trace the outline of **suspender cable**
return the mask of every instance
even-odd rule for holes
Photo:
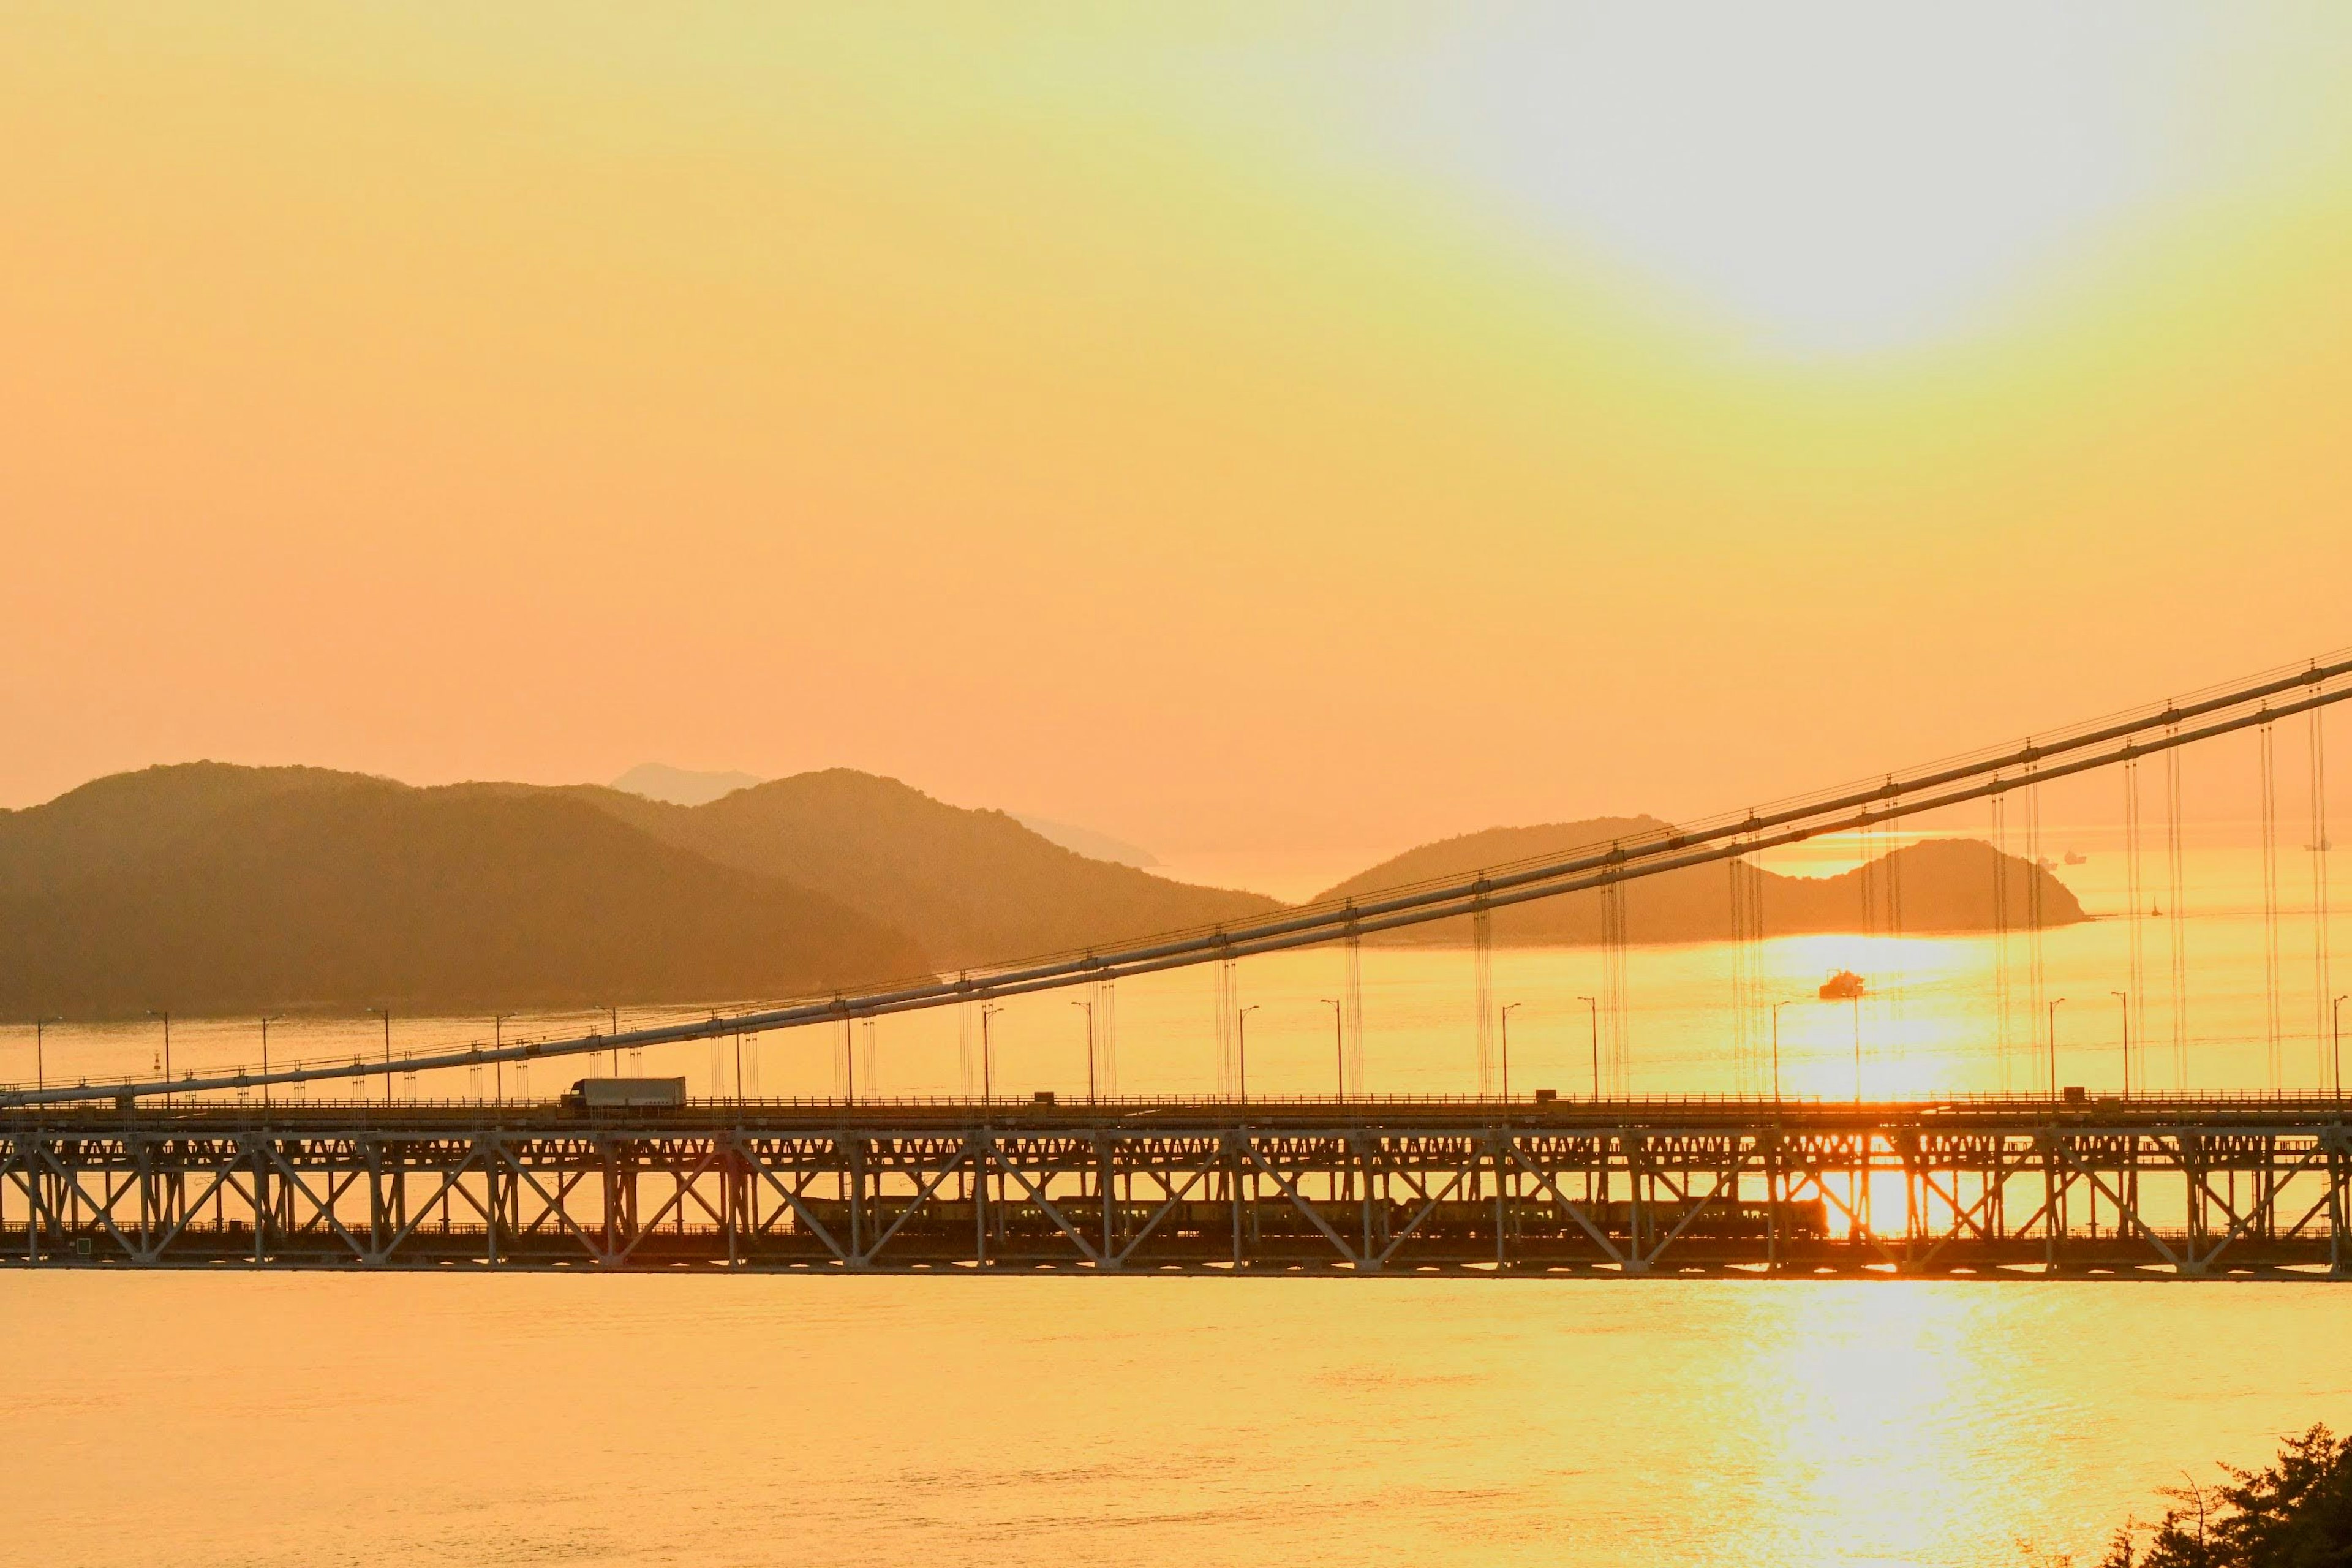
[[[1478,1098],[1489,1098],[1495,1091],[1496,1060],[1494,1032],[1492,912],[1482,905],[1475,909],[1472,916],[1474,957],[1473,1000]]]
[[[1892,941],[1888,948],[1888,982],[1883,992],[1884,1005],[1892,1015],[1891,1040],[1898,1048],[1904,1038],[1904,998],[1908,981],[1904,940],[1903,847],[1890,829],[1884,858],[1884,882],[1887,905],[1885,929]]]
[[[1215,966],[1216,1046],[1217,1055],[1217,1089],[1221,1099],[1234,1099],[1239,1082],[1237,1033],[1238,988],[1236,961],[1230,956],[1221,959]]]
[[[974,1014],[975,1005],[968,996],[956,1006],[959,1049],[959,1084],[961,1096],[969,1100],[978,1094],[978,1046]]]
[[[1743,858],[1727,860],[1727,886],[1731,919],[1731,939],[1734,1066],[1739,1092],[1748,1093],[1759,1086],[1761,1048],[1759,1012],[1763,1005],[1764,985],[1761,971],[1761,875]]]
[[[2281,968],[2274,742],[2273,724],[2263,723],[2258,729],[2264,936],[2265,1040],[2269,1087],[2275,1092],[2283,1087]]]
[[[1770,1064],[1766,1058],[1770,1004],[1765,964],[1765,945],[1767,934],[1764,902],[1765,886],[1761,870],[1743,858],[1743,882],[1747,894],[1750,957],[1748,971],[1751,986],[1750,1008],[1752,1058],[1757,1089],[1760,1091],[1771,1082]]]
[[[1628,1016],[1627,945],[1629,938],[1625,883],[1614,877],[1603,885],[1604,965],[1604,1004],[1608,1017],[1608,1075],[1612,1088],[1622,1093],[1628,1089],[1630,1076],[1630,1035]]]
[[[2144,925],[2146,915],[2141,863],[2141,819],[2138,762],[2126,762],[2122,770],[2124,790],[2129,994],[2145,1015],[2147,999],[2144,977]],[[2139,1081],[2145,1086],[2146,1069],[2144,1052],[2134,1039],[2127,1037],[2124,1043],[2126,1055],[2134,1058]],[[2144,1016],[2139,1034],[2145,1037]],[[2128,1020],[2130,1005],[2124,1010]]]
[[[2031,784],[2024,789],[2028,866],[2026,911],[2029,932],[2029,997],[2032,1009],[2031,1026],[2038,1041],[2049,1050],[2054,1062],[2054,1016],[2045,1003],[2044,923],[2044,879],[2047,875],[2041,852],[2039,784]],[[2045,1040],[2040,1033],[2046,1027],[2053,1031]]]
[[[1362,963],[1360,936],[1351,933],[1345,942],[1345,973],[1343,997],[1346,1044],[1345,1067],[1347,1079],[1354,1092],[1360,1096],[1365,1092],[1365,1051],[1362,996]]]
[[[1117,997],[1115,981],[1104,980],[1093,986],[1094,1021],[1097,1036],[1097,1064],[1100,1093],[1106,1096],[1115,1096],[1118,1091],[1118,1061],[1117,1047]]]
[[[2316,1010],[2315,1037],[2320,1068],[2315,1081],[2325,1085],[2330,1081],[2331,998],[2334,994],[2330,945],[2332,936],[2328,859],[2329,852],[2323,710],[2315,709],[2309,713],[2309,773],[2315,972]]]
[[[1992,867],[1993,901],[1993,961],[1995,993],[1995,1037],[2000,1087],[2005,1093],[2013,1089],[2012,1043],[2011,1034],[2011,922],[2006,832],[2006,795],[1994,795],[1990,802],[1994,854]]]
[[[2186,1090],[2189,1086],[2189,1026],[2186,889],[2181,754],[2177,747],[2165,752],[2167,784],[2167,847],[2169,905],[2170,1018],[2175,1089]]]

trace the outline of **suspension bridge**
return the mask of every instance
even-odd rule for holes
[[[2352,695],[2352,658],[2336,657],[1881,778],[1555,857],[1218,927],[654,1027],[371,1058],[0,1089],[0,1259],[24,1266],[1190,1271],[1817,1272],[2342,1277],[2351,1158],[2339,1068],[2321,1093],[2284,1092],[2276,727],[2299,721],[2309,735],[2316,995],[2329,1002],[2324,713]],[[1593,1094],[1512,1096],[1501,1094],[1395,1100],[1350,1094],[1346,1043],[1360,942],[1429,921],[1468,920],[1482,1091],[1506,1016],[1492,1005],[1492,913],[1517,904],[1593,890],[1603,900],[1610,1057],[1622,1059],[1627,895],[1647,879],[1720,863],[1741,952],[1766,934],[1738,868],[1758,853],[1983,802],[2000,845],[2021,799],[2029,868],[2040,862],[2038,791],[2055,781],[2109,772],[2122,780],[2132,909],[2152,884],[2185,906],[2179,756],[2250,732],[2261,761],[2269,1094],[2087,1097],[2052,1079],[2039,1092],[1843,1102],[1795,1099],[1770,1094],[1643,1100],[1601,1092],[1601,999],[1594,998]],[[1001,1099],[982,1060],[980,1093],[942,1100],[859,1099],[849,1042],[855,1026],[886,1016],[1086,986],[1105,1005],[1118,981],[1197,965],[1215,966],[1222,1093],[1186,1100]],[[843,1030],[845,1092],[827,1101],[716,1099],[667,1108],[395,1101],[393,1077],[609,1057],[818,1025]],[[1253,956],[1344,944],[1349,960],[1336,1094],[1321,1100],[1251,1099],[1234,967]],[[2140,767],[2163,767],[2162,876],[2143,876]],[[2175,920],[2168,962],[2177,1050],[2190,958]],[[2039,879],[2029,876],[2029,981],[2041,1013]],[[1902,893],[1885,874],[1864,903],[1899,927]],[[1992,909],[2005,921],[2011,861],[1995,855]],[[2136,992],[2147,957],[2135,920],[2128,962]],[[272,1093],[342,1084],[344,1100]]]

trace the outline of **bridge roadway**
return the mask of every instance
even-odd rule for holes
[[[0,1260],[20,1267],[1154,1273],[1741,1275],[1790,1274],[2342,1278],[2352,1148],[2343,1101],[2219,1096],[2081,1101],[1984,1097],[1871,1103],[1712,1099],[1227,1102],[1127,1100],[1097,1106],[1019,1101],[701,1102],[671,1111],[583,1112],[554,1104],[133,1102],[0,1112]]]

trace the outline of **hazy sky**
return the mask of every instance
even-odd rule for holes
[[[194,756],[352,766],[412,779],[604,779],[643,759],[775,773],[840,763],[896,774],[955,802],[1041,811],[1184,857],[1346,858],[1495,822],[1737,805],[2352,643],[2352,10],[2333,7],[1159,7],[1123,22],[1034,8],[688,5],[115,6],[12,5],[0,23],[0,804],[30,804],[99,773]]]

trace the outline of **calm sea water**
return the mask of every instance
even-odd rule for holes
[[[2327,1285],[1872,1282],[531,1278],[9,1275],[0,1279],[9,1444],[0,1560],[26,1564],[777,1563],[2018,1563],[2093,1553],[2105,1532],[2166,1483],[2266,1454],[2281,1431],[2352,1411],[2352,1298]]]
[[[2266,1455],[2279,1435],[2320,1418],[2352,1426],[2352,1292],[2325,1284],[1769,1281],[717,1279],[0,1274],[9,1460],[0,1466],[0,1561],[39,1564],[1142,1563],[2015,1563],[2095,1556],[2104,1534],[2168,1483]],[[2328,1081],[2332,1039],[2302,862],[2285,857],[2274,1048],[2259,858],[2239,848],[2199,848],[2191,914],[2126,917],[2118,858],[2094,850],[2063,873],[2102,920],[2045,937],[2038,1005],[2026,938],[2001,955],[1989,939],[1814,937],[1769,942],[1746,1012],[1730,1007],[1731,953],[1709,945],[1636,951],[1629,965],[1628,1051],[1610,1088],[1709,1093],[1759,1087],[1769,1068],[1766,1004],[1780,999],[1786,1089],[1834,1096],[1870,1094],[2042,1085],[2057,996],[2056,1076],[2112,1092],[2125,1069],[2120,989],[2135,993],[2135,1086],[2254,1089]],[[1472,1093],[1479,1081],[1466,952],[1366,950],[1362,1093]],[[954,1093],[977,1045],[945,1014],[745,1042],[743,1093],[833,1094],[856,1059],[861,1093]],[[1496,1002],[1513,1002],[1513,1087],[1587,1089],[1597,953],[1506,949],[1496,956]],[[1340,957],[1311,952],[1243,966],[1253,1093],[1328,1092]],[[1213,979],[1196,973],[1122,986],[1107,1074],[1127,1093],[1197,1092],[1217,1082]],[[999,1092],[1086,1089],[1086,1014],[1052,996],[1014,1002],[990,1029]],[[146,1070],[161,1053],[158,1026],[52,1028],[47,1066],[58,1077]],[[271,1026],[276,1059],[381,1050],[376,1021],[295,1016]],[[176,1068],[257,1059],[255,1022],[175,1025]],[[733,1044],[651,1054],[640,1066],[736,1093]],[[490,1036],[488,1019],[394,1020],[395,1050]],[[1812,999],[1822,976],[1843,966],[1870,977],[1862,1009]],[[2168,949],[2177,931],[2191,962],[2177,1050]],[[397,1093],[488,1096],[502,1086],[448,1074]],[[575,1032],[575,1014],[508,1020],[507,1038]],[[506,1093],[545,1095],[585,1068],[546,1064]],[[26,1031],[0,1040],[0,1078],[32,1076]]]

